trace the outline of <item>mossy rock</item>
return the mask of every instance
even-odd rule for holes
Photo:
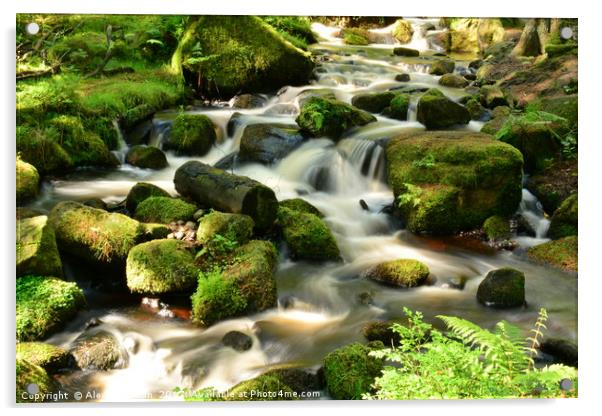
[[[202,156],[206,154],[217,140],[215,128],[210,118],[202,114],[179,114],[174,120],[167,140],[164,145],[166,149],[175,151],[179,154],[191,156]]]
[[[16,244],[16,262],[17,276],[21,276],[30,274],[52,276],[63,276],[62,265],[57,246],[53,228],[49,225],[47,216],[36,216],[34,217],[18,220],[16,234],[17,239]]]
[[[114,335],[104,330],[99,331],[85,332],[78,337],[73,343],[70,352],[75,359],[77,366],[83,370],[95,370],[104,371],[126,367],[129,359],[128,354]]]
[[[303,394],[303,392],[317,391],[322,390],[323,387],[319,375],[310,370],[301,368],[295,368],[290,363],[274,367],[263,375],[276,377],[283,383],[299,394]]]
[[[480,95],[481,104],[487,108],[492,109],[499,106],[508,106],[509,104],[508,99],[505,94],[499,87],[490,85],[486,85],[481,87],[479,95]]]
[[[270,375],[262,375],[242,382],[229,389],[225,397],[225,401],[267,401],[294,400],[293,390],[277,377]]]
[[[517,307],[521,306],[525,304],[525,274],[519,271],[511,268],[504,268],[493,270],[489,272],[480,284],[477,291],[477,300],[484,305],[501,309]]]
[[[459,124],[468,124],[471,118],[470,114],[465,107],[449,99],[439,89],[430,89],[421,96],[418,102],[417,111],[417,120],[426,126],[428,130],[437,129],[441,129]]]
[[[165,168],[168,164],[165,154],[158,148],[152,146],[140,145],[131,147],[126,156],[126,162],[132,165],[140,168],[157,170]]]
[[[381,341],[386,347],[397,346],[401,343],[401,336],[397,332],[393,331],[392,326],[395,322],[391,321],[372,321],[365,324],[362,328],[362,335],[369,341]]]
[[[412,233],[451,234],[461,230],[479,228],[487,218],[493,215],[508,217],[514,214],[522,197],[522,158],[520,152],[511,146],[480,133],[443,131],[435,132],[410,131],[390,140],[386,149],[386,158],[388,165],[388,182],[394,193],[401,217]]]
[[[419,261],[411,259],[399,259],[378,264],[365,272],[365,277],[378,282],[394,286],[405,288],[409,288],[418,286],[424,283],[427,279],[430,273],[428,267]]]
[[[16,149],[22,160],[34,166],[37,170],[39,174],[44,175],[54,173],[63,173],[71,171],[74,167],[74,163],[70,156],[61,146],[45,133],[38,130],[22,126],[17,126]]]
[[[409,106],[410,100],[410,94],[405,94],[399,93],[390,101],[390,105],[384,109],[383,114],[384,115],[391,118],[403,121],[407,120]]]
[[[16,159],[16,195],[17,205],[19,205],[32,200],[39,194],[39,187],[40,177],[36,168],[32,165],[23,161],[19,158]]]
[[[551,238],[556,239],[578,234],[578,199],[577,194],[573,194],[563,201],[561,205],[556,209],[551,219],[549,234]]]
[[[438,60],[433,62],[429,70],[429,74],[434,75],[442,75],[454,72],[455,66],[455,62],[451,60],[443,59],[445,60]]]
[[[16,403],[30,403],[43,402],[45,394],[53,393],[57,388],[56,384],[43,368],[17,356],[16,363]]]
[[[296,148],[301,145],[305,138],[301,135],[297,126],[293,125],[277,123],[262,123],[247,125],[240,140],[240,145],[238,157],[241,162],[245,162],[250,161],[265,164],[272,164],[285,157],[289,154]]]
[[[476,98],[470,98],[465,104],[466,108],[470,114],[472,120],[480,121],[487,116],[488,112],[480,103]]]
[[[562,202],[572,194],[577,192],[578,186],[578,160],[566,160],[555,162],[545,169],[528,177],[526,183],[526,188],[538,198],[547,214],[552,215]]]
[[[66,350],[60,347],[46,343],[40,342],[22,342],[17,344],[16,349],[16,355],[17,359],[22,359],[45,370],[49,374],[54,374],[61,370],[72,366],[73,358]]]
[[[383,361],[368,354],[374,349],[358,343],[354,343],[330,352],[324,359],[324,375],[327,388],[329,393],[333,399],[342,400],[357,400],[361,399],[363,394],[371,392],[374,379],[380,375],[383,368]],[[376,342],[372,344],[376,344],[383,348],[383,343]]]
[[[455,74],[447,73],[442,75],[437,84],[447,87],[458,88],[463,88],[468,85],[468,81],[463,77]]]
[[[97,265],[106,266],[123,266],[129,251],[133,246],[150,238],[147,227],[143,224],[122,214],[114,213],[109,213],[103,210],[92,208],[76,202],[66,201],[56,205],[49,214],[49,222],[55,230],[57,244],[60,250]]]
[[[494,215],[486,219],[483,225],[483,229],[489,240],[501,240],[506,239],[511,237],[511,232],[509,222],[508,220],[498,215]]]
[[[202,326],[208,326],[220,320],[245,314],[264,310],[275,306],[277,297],[276,290],[276,284],[273,274],[275,270],[277,261],[277,253],[275,247],[270,242],[253,240],[238,248],[233,251],[224,265],[216,267],[212,270],[200,274],[196,291],[192,296],[192,321],[196,324]]]
[[[170,194],[166,191],[153,184],[143,182],[139,182],[131,188],[127,196],[126,201],[126,208],[130,213],[134,214],[139,203],[150,197],[170,197]]]
[[[578,124],[578,94],[573,94],[575,95],[551,97],[543,97],[533,101],[528,104],[528,108],[532,110],[541,111],[553,114],[566,119],[568,121],[570,129],[575,129]]]
[[[495,136],[499,130],[503,127],[509,117],[510,113],[510,108],[503,106],[497,106],[492,112],[491,116],[492,116],[491,120],[490,120],[483,125],[480,131],[483,133],[489,134]],[[480,100],[478,103],[480,107]]]
[[[307,83],[314,66],[309,54],[297,48],[287,41],[272,27],[257,16],[198,16],[191,19],[172,58],[172,68],[177,69],[183,66],[185,78],[201,86],[199,92],[205,96],[227,98],[240,93],[257,92],[273,92],[286,85],[302,85]],[[194,55],[199,50],[203,51],[201,60]]]
[[[296,259],[321,261],[334,260],[340,260],[340,252],[335,239],[331,232],[325,223],[316,215],[299,211],[295,211],[285,207],[280,207],[278,213],[278,223],[282,227],[283,237],[286,242],[292,257]]]
[[[390,105],[391,101],[396,95],[396,93],[388,91],[387,92],[364,93],[353,96],[352,101],[351,100],[352,105],[362,110],[368,111],[374,113],[381,113],[384,109]]]
[[[528,251],[528,256],[533,259],[539,262],[552,265],[553,266],[568,271],[572,271],[576,272],[578,269],[578,240],[577,236],[569,236],[556,240],[552,241],[532,247]]]
[[[341,35],[345,44],[352,45],[358,45],[362,46],[370,44],[369,37],[369,33],[366,29],[360,28],[346,28],[342,30]]]
[[[173,239],[160,239],[140,244],[132,248],[127,256],[126,269],[127,285],[131,292],[157,294],[192,291],[195,287],[199,272],[194,263],[194,255],[192,250],[186,242]]]
[[[220,243],[215,239],[218,235],[222,238],[240,245],[242,245],[249,241],[253,234],[254,222],[251,217],[243,214],[238,214],[224,213],[217,211],[213,211],[200,218],[196,238],[198,242],[206,246],[210,246],[209,250],[212,250],[211,246]]]
[[[82,308],[87,304],[82,290],[74,283],[66,282],[54,277],[26,276],[17,279],[16,286],[16,322],[17,340],[22,341],[32,341],[46,338],[63,327]]]
[[[377,121],[375,117],[369,113],[355,108],[348,104],[335,100],[317,97],[315,96],[304,101],[299,115],[296,119],[297,124],[300,126],[301,130],[314,137],[327,137],[336,140],[340,138],[343,133],[353,127],[362,126],[372,122]]]
[[[395,40],[402,44],[408,43],[412,40],[413,32],[413,28],[410,22],[402,19],[399,19],[395,22],[395,26],[393,27],[392,34]]]
[[[187,202],[180,199],[168,197],[156,196],[151,196],[138,204],[135,213],[135,218],[141,222],[150,223],[161,223],[165,224],[180,221],[187,221],[192,219],[194,214],[199,208],[195,205]]]
[[[413,57],[417,57],[421,54],[418,50],[410,48],[402,47],[395,47],[393,50],[393,54],[397,56]]]
[[[305,200],[301,198],[294,198],[292,199],[283,200],[279,202],[279,206],[281,207],[290,209],[294,211],[302,212],[316,215],[320,218],[323,218],[324,216],[317,208]]]
[[[567,54],[576,54],[578,50],[577,44],[573,42],[563,43],[556,44],[556,43],[547,44],[545,47],[545,51],[548,57],[555,57]]]

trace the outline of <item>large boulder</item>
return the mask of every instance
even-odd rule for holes
[[[266,186],[247,177],[231,174],[221,169],[215,168],[197,161],[189,161],[181,166],[176,172],[174,179],[175,187],[180,194],[191,198],[203,206],[210,207],[223,212],[237,213],[249,215],[253,219],[258,230],[266,230],[270,228],[276,219],[278,208],[278,202],[273,191]]]
[[[246,127],[241,138],[239,154],[239,160],[257,162],[264,164],[271,164],[283,158],[302,143],[304,139],[296,125],[280,124],[253,124]]]
[[[383,360],[370,356],[369,353],[375,349],[382,348],[383,344],[377,341],[371,343],[367,346],[358,343],[354,343],[340,348],[329,353],[324,359],[324,376],[327,388],[329,393],[333,399],[342,400],[356,400],[361,399],[363,394],[371,392],[374,379],[380,375],[383,368]]]
[[[479,228],[490,215],[512,216],[516,210],[522,197],[522,158],[519,152],[513,147],[495,140],[489,135],[471,132],[453,131],[426,132],[410,131],[390,140],[386,149],[386,157],[388,165],[388,183],[392,187],[400,215],[412,232],[438,234],[451,234],[459,230]]]
[[[517,307],[525,304],[525,274],[519,271],[511,268],[503,268],[501,269],[493,270],[489,272],[480,284],[477,291],[477,300],[484,305],[500,309]]]
[[[23,219],[17,221],[16,262],[17,276],[21,276],[31,274],[46,276],[63,276],[62,265],[57,246],[53,228],[49,225],[47,216],[36,216]]]
[[[139,182],[131,188],[126,198],[126,207],[128,211],[132,214],[134,214],[139,203],[146,199],[150,197],[170,197],[170,194],[166,191],[153,184],[143,182]]]
[[[143,145],[135,145],[128,150],[126,157],[126,162],[134,166],[146,169],[163,169],[168,165],[166,157],[162,151],[156,147]]]
[[[556,239],[572,235],[577,235],[578,231],[578,199],[577,194],[573,194],[562,202],[562,204],[555,210],[550,223],[549,234],[551,238]]]
[[[19,158],[16,159],[16,197],[18,205],[29,201],[33,199],[38,195],[40,178],[37,169],[32,165],[23,161]]]
[[[353,127],[362,126],[372,122],[377,121],[375,117],[369,113],[358,109],[348,104],[336,100],[318,97],[314,96],[304,101],[301,107],[300,113],[296,120],[302,131],[314,137],[326,137],[337,140],[341,137],[343,133]]]
[[[128,362],[128,354],[114,335],[104,330],[97,331],[85,332],[76,339],[70,349],[70,352],[75,359],[78,367],[83,370],[97,370],[104,371],[113,369],[126,367]]]
[[[276,290],[276,283],[273,275],[277,264],[277,251],[271,242],[253,240],[233,251],[230,257],[231,261],[222,267],[216,266],[213,270],[202,273],[199,278],[196,292],[192,296],[192,319],[195,324],[202,326],[208,326],[220,320],[245,314],[264,310],[275,306],[277,297]]]
[[[541,263],[548,264],[567,271],[576,272],[578,269],[578,240],[577,236],[569,236],[563,238],[545,243],[532,247],[528,251],[528,256],[534,260]]]
[[[437,89],[430,89],[422,95],[418,102],[417,111],[417,120],[426,126],[428,130],[437,129],[441,129],[459,124],[467,124],[471,118],[470,114],[466,108],[446,97],[442,92]]]
[[[16,347],[16,358],[25,360],[44,369],[49,374],[54,374],[63,369],[71,367],[73,363],[73,357],[65,349],[51,344],[40,342],[19,342]]]
[[[126,268],[127,285],[131,292],[157,294],[191,291],[195,288],[199,271],[194,262],[194,253],[186,242],[174,239],[160,239],[137,245],[131,249],[127,257]]]
[[[278,222],[282,229],[283,237],[290,251],[291,257],[295,259],[323,261],[340,259],[340,252],[336,240],[327,226],[321,218],[314,214],[299,211],[295,211],[285,207],[280,207],[278,214]]]
[[[196,155],[201,156],[206,154],[216,141],[216,134],[214,125],[210,118],[205,115],[199,114],[179,114],[175,119],[169,132],[168,139],[164,144],[164,148],[168,150],[174,150],[180,154],[192,156]]]
[[[413,34],[413,28],[410,22],[403,19],[399,19],[395,22],[395,26],[393,27],[392,34],[395,40],[400,43],[403,44],[409,43],[411,41]]]
[[[228,98],[240,92],[273,92],[285,85],[301,85],[307,83],[314,66],[309,54],[300,50],[287,41],[271,27],[257,16],[196,16],[190,19],[189,23],[172,58],[172,67],[177,70],[183,67],[185,78],[194,82],[198,87],[200,93],[206,96]],[[199,50],[203,52],[200,60],[197,56]]]
[[[222,244],[222,240],[226,240],[230,243],[240,245],[244,244],[249,241],[253,234],[254,222],[250,216],[242,214],[223,213],[218,211],[214,211],[204,216],[199,220],[199,224],[196,235],[196,240],[211,251],[215,251]]]
[[[153,196],[143,200],[137,207],[135,213],[135,218],[141,222],[150,223],[160,223],[165,224],[180,221],[187,221],[192,219],[194,214],[199,209],[196,205],[186,202],[181,199],[159,196]]]
[[[69,319],[73,318],[79,310],[87,304],[82,290],[74,283],[66,282],[54,277],[26,276],[17,279],[16,286],[16,333],[18,341],[32,341],[46,338],[63,327]]]
[[[419,261],[411,259],[399,259],[382,263],[368,269],[365,273],[364,276],[372,280],[389,285],[405,288],[409,288],[418,286],[424,283],[427,279],[430,273],[428,267]]]

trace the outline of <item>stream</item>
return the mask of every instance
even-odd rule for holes
[[[407,122],[377,116],[378,121],[351,131],[336,144],[328,139],[311,139],[273,166],[250,163],[234,166],[234,173],[258,180],[273,189],[279,200],[301,196],[320,210],[338,242],[344,262],[316,264],[290,261],[282,252],[276,274],[279,306],[258,314],[222,321],[204,330],[183,319],[163,317],[145,308],[133,297],[122,300],[83,284],[90,308],[46,342],[68,348],[82,332],[88,319],[99,318],[103,323],[91,330],[111,332],[120,342],[129,360],[121,368],[103,372],[79,371],[61,379],[67,390],[99,390],[101,401],[182,400],[171,392],[176,386],[198,389],[210,386],[222,391],[271,367],[286,364],[317,370],[327,352],[354,341],[364,341],[360,328],[368,321],[401,317],[403,306],[423,312],[427,321],[437,324],[436,315],[457,315],[489,329],[502,318],[528,331],[542,306],[549,310],[548,335],[576,340],[577,334],[577,280],[574,275],[529,262],[524,253],[527,247],[544,242],[548,223],[536,198],[524,189],[520,211],[536,232],[536,237],[518,236],[516,251],[472,250],[453,239],[416,236],[401,228],[392,217],[380,211],[392,202],[394,196],[385,181],[384,151],[380,142],[407,128],[425,128],[416,121],[416,95],[412,97]],[[412,58],[393,56],[391,28],[376,29],[383,43],[350,47],[334,36],[336,29],[314,24],[321,41],[310,48],[321,60],[311,85],[284,88],[275,95],[266,95],[267,105],[254,109],[234,109],[225,101],[187,111],[208,115],[219,129],[219,143],[204,157],[180,157],[167,151],[169,167],[156,172],[124,164],[112,171],[81,170],[65,178],[47,181],[43,186],[43,195],[29,207],[50,210],[58,201],[102,198],[107,204],[122,201],[135,182],[150,182],[174,194],[173,176],[178,167],[191,159],[213,164],[238,149],[244,126],[255,123],[293,123],[299,111],[298,94],[306,89],[331,88],[338,99],[349,103],[354,94],[401,88],[438,88],[452,99],[459,99],[463,90],[438,86],[438,76],[428,75],[429,57],[442,50],[433,41],[436,30],[425,30],[438,19],[409,19],[416,29],[409,47],[421,50],[421,57]],[[527,307],[508,310],[489,309],[476,302],[476,288],[489,270],[511,266],[525,272]],[[437,280],[431,285],[407,290],[380,285],[360,277],[362,271],[381,262],[400,258],[414,258],[426,264]],[[169,110],[155,114],[150,144],[159,146],[178,110]],[[253,347],[241,353],[221,345],[221,337],[234,329],[253,337]],[[84,282],[90,278],[68,268],[67,278]],[[228,129],[228,122],[235,111],[243,114],[235,129]],[[467,57],[455,57],[457,70],[469,67]],[[461,129],[479,131],[483,123],[472,121]],[[411,82],[398,82],[393,79],[401,72],[409,73]],[[464,289],[456,289],[457,281],[465,281]],[[119,152],[122,158],[128,146],[124,143]],[[363,209],[358,201],[364,200],[369,209]]]

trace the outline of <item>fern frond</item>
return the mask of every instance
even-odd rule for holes
[[[543,338],[543,330],[547,329],[545,323],[548,318],[547,312],[545,308],[541,308],[539,312],[537,321],[535,322],[534,327],[531,331],[534,335],[531,337],[527,337],[525,341],[525,345],[524,349],[527,354],[529,359],[529,363],[525,371],[527,372],[531,370],[534,366],[534,358],[537,354],[537,348],[540,344],[539,339]]]

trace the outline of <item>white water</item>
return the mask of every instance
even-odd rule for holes
[[[498,320],[505,319],[524,328],[530,328],[540,307],[549,308],[549,332],[569,338],[576,338],[576,280],[573,276],[529,263],[520,253],[502,252],[483,254],[463,249],[446,241],[414,236],[393,223],[380,209],[392,202],[392,193],[384,182],[384,152],[379,143],[408,128],[424,128],[416,121],[414,98],[406,122],[378,116],[378,121],[350,132],[336,145],[328,139],[310,139],[274,166],[247,164],[235,168],[235,173],[249,176],[271,187],[279,199],[301,196],[318,208],[333,231],[341,250],[344,263],[311,264],[289,261],[283,255],[276,275],[279,299],[294,299],[290,308],[279,307],[254,315],[221,322],[205,330],[199,329],[184,321],[163,318],[137,307],[99,304],[48,341],[68,347],[81,332],[87,318],[98,317],[104,322],[101,326],[117,336],[129,355],[127,368],[89,374],[84,378],[71,380],[75,387],[97,386],[106,401],[129,401],[156,398],[180,400],[170,391],[175,387],[226,389],[240,381],[255,376],[273,365],[291,363],[316,370],[326,353],[342,345],[362,339],[360,328],[369,320],[399,317],[404,306],[423,311],[427,319],[433,320],[437,314],[458,315],[490,328]],[[213,164],[237,149],[245,125],[263,122],[293,123],[298,111],[297,94],[308,88],[331,88],[338,99],[349,102],[354,94],[369,91],[382,91],[395,86],[432,87],[439,78],[427,74],[428,61],[390,56],[391,45],[372,45],[362,48],[366,53],[342,45],[332,29],[313,25],[324,40],[318,47],[335,45],[317,80],[310,86],[289,88],[270,98],[266,107],[250,110],[233,109],[228,107],[193,110],[208,115],[218,128],[221,142],[201,158],[179,157],[167,152],[169,166],[161,171],[143,170],[124,164],[114,171],[91,177],[84,173],[45,184],[43,197],[35,203],[35,207],[49,209],[59,200],[99,197],[108,202],[119,202],[137,181],[151,182],[175,194],[172,182],[175,170],[186,161],[194,159]],[[504,311],[487,309],[477,304],[475,295],[479,282],[489,270],[506,266],[515,267],[525,272],[528,309]],[[434,285],[407,290],[385,287],[360,277],[361,272],[380,262],[398,258],[413,258],[424,262],[437,280]],[[538,230],[535,238],[519,238],[520,244],[526,247],[544,239],[547,223],[533,196],[525,190],[519,211]],[[252,336],[253,348],[242,353],[221,346],[221,337],[230,330],[237,330]],[[150,144],[160,146],[175,112],[168,111],[156,115]],[[416,29],[411,47],[428,47],[420,28],[430,22],[412,19]],[[227,122],[235,111],[245,114],[240,125],[231,135],[227,134]],[[449,289],[449,280],[461,277],[467,280],[464,290]],[[409,71],[412,80],[409,84],[394,81],[395,74]],[[370,306],[361,304],[357,297],[368,292],[374,300]],[[462,92],[453,89],[441,88],[451,98],[458,98]],[[471,122],[465,130],[480,130],[481,123]],[[360,208],[360,199],[367,203],[369,211]]]

